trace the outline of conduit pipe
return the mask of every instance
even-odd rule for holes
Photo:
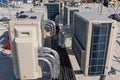
[[[41,53],[41,56],[47,56],[47,57],[43,57],[52,60],[53,59],[54,61],[52,61],[52,64],[54,64],[54,65],[52,69],[53,69],[53,75],[54,77],[52,78],[57,79],[60,73],[60,59],[58,53],[55,50],[52,49],[47,47],[41,47],[38,50],[39,53]],[[51,56],[50,55],[53,55],[54,56],[54,58]],[[48,54],[50,54],[49,56]],[[55,58],[55,60],[54,59]],[[44,54],[44,55],[43,55]],[[49,58],[48,57],[49,57]]]

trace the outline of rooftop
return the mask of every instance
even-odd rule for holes
[[[116,38],[116,42],[115,44],[116,46],[114,50],[113,61],[112,65],[113,69],[112,67],[113,72],[115,72],[114,74],[110,74],[110,75],[106,77],[106,80],[120,80],[120,22],[117,22],[118,28],[117,36]],[[73,52],[71,51],[72,50],[66,49],[71,63],[72,65],[74,75],[75,73],[76,80],[99,80],[100,77],[98,76],[85,76],[82,74],[81,73],[80,68],[77,62]],[[8,40],[8,31],[7,27],[5,27],[1,22],[0,24],[0,48],[1,46],[0,51],[0,58],[1,60],[1,57],[5,59],[10,59],[10,57],[4,57],[2,53],[1,52],[10,53],[10,51],[2,49],[5,48],[5,44]],[[13,69],[12,68],[12,62],[10,60],[6,61],[5,60],[6,64],[5,65],[4,61],[0,60],[0,65],[1,64],[4,64],[1,66],[4,66],[0,69],[0,76],[1,75],[3,75],[3,76],[3,80],[6,76],[6,73],[4,76],[3,74],[5,69],[7,69],[10,73],[7,74],[7,75],[11,75],[11,76],[14,74],[11,74]],[[0,8],[0,11],[3,11],[1,12],[0,13],[0,18],[4,16],[9,16],[9,14],[8,9],[6,9]],[[107,15],[107,16],[114,13],[114,12],[112,8],[109,8],[109,10],[106,10],[108,11],[104,13],[104,10],[103,13],[103,14]],[[65,71],[60,74],[62,74],[60,77],[64,75],[64,74],[64,72],[66,72],[70,69],[68,66],[64,66],[64,69],[62,66],[61,68]],[[16,15],[14,14],[18,11],[13,9],[11,12],[14,12],[11,14]],[[61,79],[64,80],[70,80],[70,77],[69,79],[66,75],[65,77],[67,78],[63,78]],[[63,52],[60,52],[60,53],[61,57],[65,56],[66,55],[61,54]],[[64,63],[64,62],[63,58],[61,58],[62,62]],[[24,9],[28,10],[27,7]],[[91,5],[92,5],[93,8],[94,6],[94,5],[90,4]],[[120,14],[120,9],[118,11]],[[73,75],[71,79],[73,78],[74,77]],[[22,7],[21,11],[23,9]],[[59,50],[61,49],[59,48],[58,48]],[[2,71],[1,69],[3,69],[3,70]],[[71,73],[72,75],[72,70]],[[117,9],[116,7],[115,9]],[[109,12],[110,11],[110,14]],[[67,64],[67,61],[66,62]],[[61,78],[59,79],[60,80]]]

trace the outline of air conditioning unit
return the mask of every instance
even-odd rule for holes
[[[73,14],[75,11],[79,11],[79,7],[73,6],[65,6],[64,9],[64,25],[67,25],[65,24],[70,25],[71,25],[73,20]]]
[[[48,18],[51,20],[55,20],[55,17],[60,14],[61,10],[61,3],[54,3],[50,2],[52,3],[45,3],[44,6],[46,6],[48,11]]]
[[[48,16],[47,11],[47,7],[45,6],[35,6],[31,8],[31,11],[36,12],[43,12],[44,14],[44,20],[47,20]]]
[[[21,18],[19,15],[19,18],[13,18],[9,23],[10,43],[11,41],[12,53],[13,63],[15,71],[15,76],[19,79],[36,79],[41,77],[42,75],[41,66],[39,65],[38,58],[38,47],[42,47],[43,45],[43,34],[44,36],[43,31],[43,23],[42,25],[44,18],[43,20],[44,16],[43,18],[43,13],[37,13],[27,12],[29,13],[25,13],[21,14]],[[25,18],[23,17],[28,16]]]
[[[49,0],[49,2],[55,2],[57,0]]]
[[[75,53],[75,55],[77,59],[78,63],[81,68],[82,72],[83,70],[84,75],[107,75],[111,68],[112,58],[114,51],[115,44],[116,38],[116,34],[117,30],[116,21],[115,21],[104,16],[96,15],[95,13],[87,12],[75,12],[74,17],[74,24],[73,22],[74,27],[72,41],[72,48]]]
[[[48,0],[40,0],[40,2],[48,3],[50,1]]]

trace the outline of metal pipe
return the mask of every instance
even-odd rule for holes
[[[66,26],[65,26],[61,28],[59,34],[59,46],[60,44],[61,48],[65,48],[65,38],[69,37],[66,35],[69,34],[70,34],[71,30],[70,32],[70,27]]]
[[[50,35],[46,33],[48,32],[46,30],[45,33],[46,35],[45,36],[48,42],[47,44],[47,48],[48,46],[51,47],[51,38],[49,37],[53,36],[53,28],[49,25],[45,25],[45,27],[49,29],[50,33]],[[48,38],[47,39],[47,37],[48,37]]]
[[[48,59],[52,62],[52,66],[53,70],[52,72],[54,75],[55,66],[56,62],[55,64],[55,57],[53,55],[49,54],[42,54],[41,57],[44,57]]]
[[[100,15],[102,15],[103,7],[103,5],[104,1],[102,0],[101,6]]]
[[[50,48],[46,47],[40,47],[38,50],[39,53],[48,53],[52,54],[55,58],[55,66],[54,70],[55,68],[54,73],[54,79],[57,79],[60,73],[60,59],[58,53],[54,50]]]
[[[59,34],[59,46],[61,46],[61,48],[65,48],[65,44],[63,43],[65,43],[65,39],[63,34],[65,33],[62,31],[60,31]]]
[[[38,60],[46,62],[50,68],[51,76],[52,79],[53,77],[53,76],[52,70],[53,72],[52,67],[51,65],[52,65],[50,61],[47,59],[43,57],[39,57]]]
[[[55,60],[55,57],[53,55],[46,53],[48,54],[42,54],[44,53],[40,54],[42,53],[38,54],[41,58],[42,57],[48,56],[54,60]]]
[[[49,23],[48,24],[49,26],[50,24],[53,30],[53,35],[57,34],[56,33],[56,30],[53,24]]]
[[[52,66],[52,71],[53,77],[51,78],[56,79],[55,76],[56,73],[55,72],[56,69],[55,64],[56,64],[55,61],[56,60],[54,60],[50,57],[48,56],[43,57],[47,59],[51,62]]]
[[[50,32],[51,36],[53,31],[51,27],[52,26],[46,25],[44,26],[47,28],[49,28]]]
[[[51,36],[55,35],[54,34],[54,30],[52,25],[50,24],[45,24],[47,28],[48,27],[51,28]]]
[[[63,30],[60,30],[59,35],[59,45],[63,48],[65,48],[65,43],[64,34],[63,36],[64,32]]]
[[[46,24],[50,24],[54,26],[53,27],[54,32],[53,32],[55,36],[56,32],[56,26],[54,21],[50,20],[46,20]]]

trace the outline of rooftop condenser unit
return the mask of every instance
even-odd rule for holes
[[[61,8],[61,3],[54,3],[50,2],[52,3],[45,3],[44,6],[46,6],[48,11],[48,18],[51,20],[55,20],[55,17],[60,14]]]
[[[75,12],[74,17],[74,24],[73,22],[74,27],[72,41],[72,48],[75,53],[75,55],[80,66],[82,71],[83,71],[84,75],[107,75],[111,68],[112,58],[114,51],[115,44],[116,38],[116,34],[117,30],[116,21],[115,21],[104,16],[96,15],[95,13],[87,12]]]
[[[15,72],[15,76],[19,79],[36,79],[41,77],[42,75],[41,70],[41,66],[39,65],[38,58],[38,49],[36,48],[44,46],[43,45],[43,27],[42,29],[43,25],[42,25],[44,18],[43,20],[44,16],[43,18],[43,13],[35,13],[27,12],[29,13],[24,13],[19,16],[16,17],[18,18],[13,18],[9,23],[10,40],[12,49],[12,55],[14,68]]]
[[[75,11],[79,11],[79,7],[75,6],[65,6],[64,9],[64,25],[67,25],[65,24],[70,25],[71,25],[73,21],[73,14]]]

